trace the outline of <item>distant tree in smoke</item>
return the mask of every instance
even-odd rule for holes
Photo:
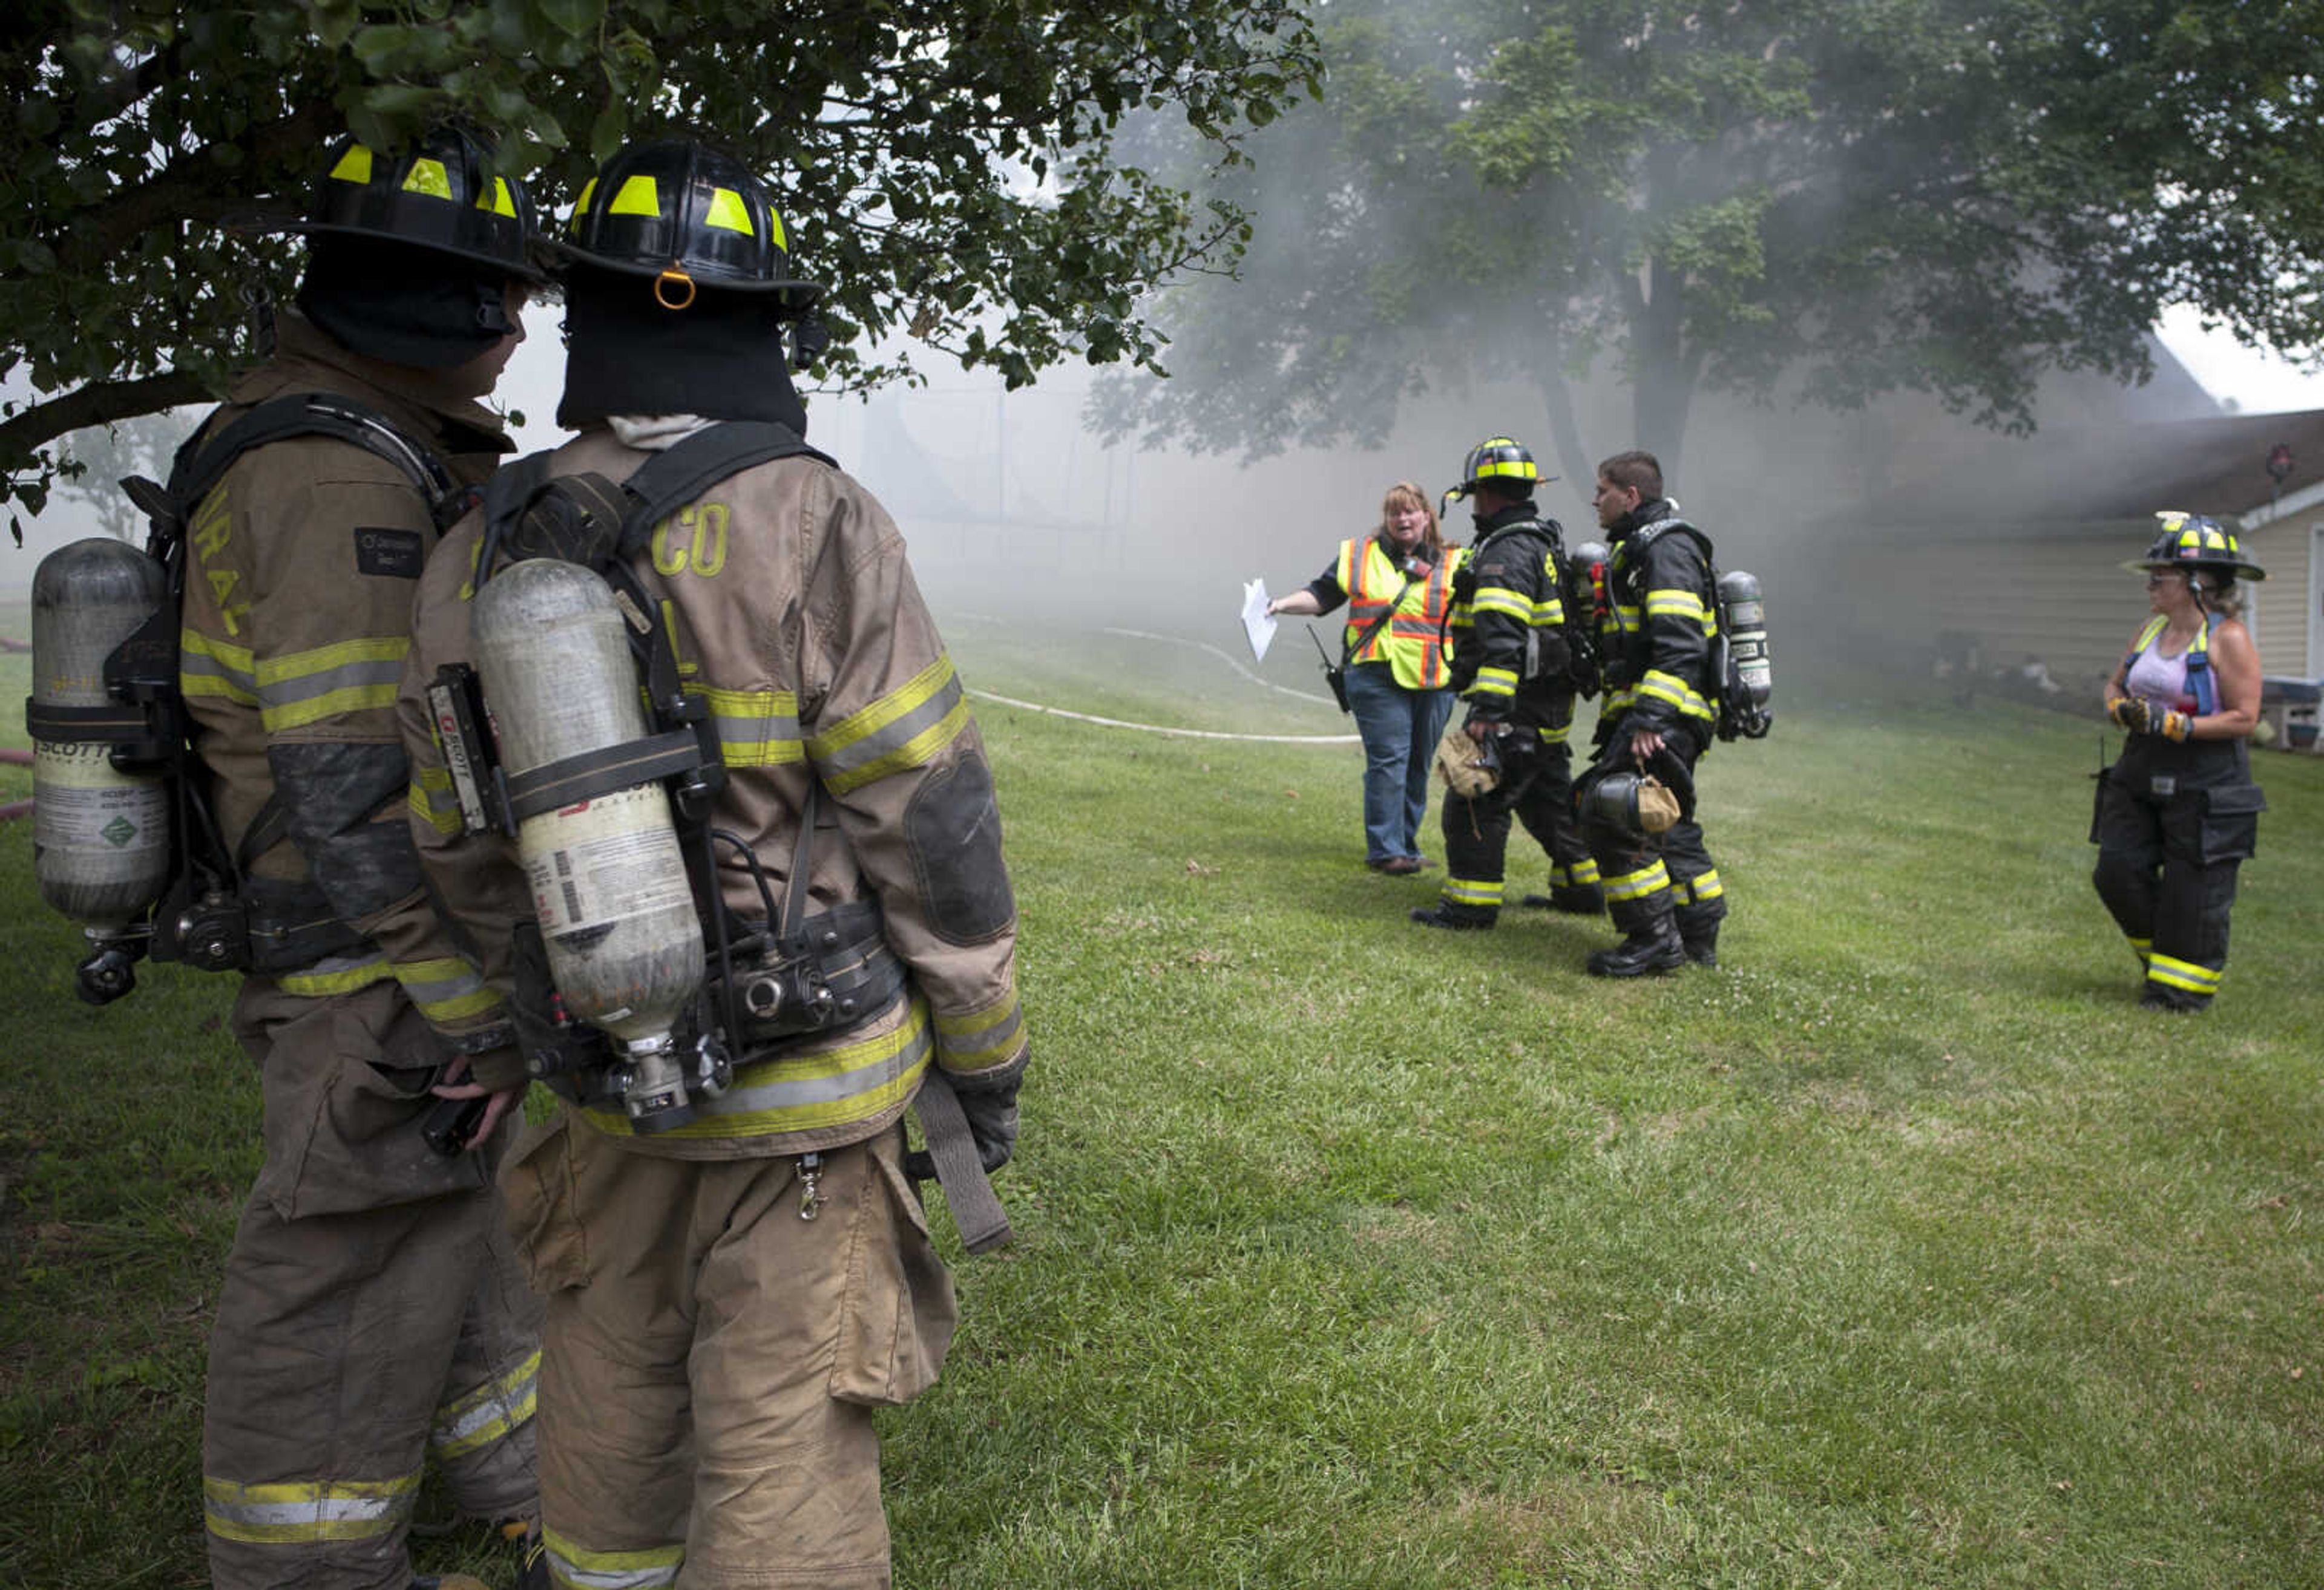
[[[2024,433],[2043,370],[2083,367],[2129,381],[2149,374],[2144,335],[2165,303],[2192,302],[2248,339],[2301,350],[2324,338],[2324,148],[2314,41],[2324,31],[2324,0],[1764,0],[1717,7],[1636,0],[1336,0],[1322,13],[1328,78],[1324,98],[1270,127],[1218,190],[1259,216],[1240,281],[1200,279],[1174,290],[1159,311],[1173,381],[1108,375],[1093,403],[1104,430],[1260,456],[1294,444],[1378,443],[1406,400],[1479,373],[1531,380],[1569,474],[1588,474],[1567,382],[1609,364],[1633,385],[1635,439],[1676,462],[1695,394],[1707,386],[1848,408],[1897,388],[1928,391],[1981,424]]]
[[[530,179],[544,208],[630,135],[673,126],[716,139],[776,178],[802,271],[829,284],[826,381],[863,387],[910,372],[904,362],[873,363],[870,346],[897,334],[1018,385],[1063,357],[1145,360],[1156,346],[1139,299],[1185,262],[1231,258],[1244,222],[1222,194],[1207,203],[1112,158],[1114,130],[1131,107],[1168,108],[1211,163],[1232,161],[1240,135],[1315,87],[1314,39],[1297,0],[530,0],[494,5],[281,0],[209,7],[175,0],[41,0],[0,11],[0,76],[11,111],[0,123],[0,372],[33,393],[0,403],[0,458],[10,498],[38,510],[66,433],[214,395],[242,345],[244,284],[285,293],[297,251],[281,238],[240,236],[219,225],[236,211],[296,211],[326,144],[346,126],[383,145],[455,114],[503,136],[503,164]]]

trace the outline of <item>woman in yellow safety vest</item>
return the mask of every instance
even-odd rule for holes
[[[1453,702],[1438,640],[1462,550],[1443,545],[1435,513],[1420,486],[1405,481],[1386,493],[1379,527],[1363,538],[1342,541],[1333,564],[1305,588],[1269,602],[1268,613],[1318,616],[1348,605],[1342,650],[1348,710],[1355,716],[1366,754],[1364,796],[1367,866],[1387,874],[1412,874],[1432,864],[1417,850],[1417,836],[1425,813],[1432,755]]]

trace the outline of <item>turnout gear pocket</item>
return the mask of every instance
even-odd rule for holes
[[[925,1212],[900,1164],[901,1132],[892,1130],[862,1145],[862,1175],[851,1236],[852,1251],[830,1383],[831,1394],[839,1401],[870,1406],[902,1405],[934,1383],[949,1347],[958,1316],[951,1277],[931,1243]]]
[[[284,1219],[372,1209],[484,1187],[488,1177],[481,1156],[466,1153],[447,1158],[429,1148],[420,1126],[435,1100],[428,1090],[441,1059],[423,1019],[388,988],[315,1003],[315,1008],[287,1022],[267,1025],[264,1086],[266,1158],[259,1186]]]
[[[2249,859],[2255,853],[2257,818],[2267,808],[2262,790],[2255,785],[2213,788],[2203,792],[2204,808],[2200,828],[2199,859],[2207,864]]]
[[[589,1267],[584,1225],[577,1207],[578,1188],[573,1163],[570,1115],[562,1109],[546,1126],[529,1126],[500,1175],[507,1227],[512,1235],[533,1291],[543,1295],[587,1284]]]

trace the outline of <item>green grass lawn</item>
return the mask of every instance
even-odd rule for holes
[[[1580,975],[1609,926],[1517,912],[1491,935],[1429,935],[1404,920],[1434,886],[1363,870],[1355,748],[1160,739],[983,703],[1023,914],[1020,972],[1036,1046],[1020,1155],[1000,1178],[1019,1240],[959,1268],[964,1325],[942,1384],[884,1422],[902,1586],[2312,1585],[2324,1576],[2324,1254],[2319,1250],[2324,760],[2260,758],[2272,807],[2244,882],[2224,996],[2206,1016],[2178,1021],[2135,1010],[2136,969],[2088,884],[2095,718],[1949,703],[1838,676],[1791,680],[1773,740],[1716,750],[1702,771],[1707,832],[1734,905],[1717,970],[1609,987]],[[96,1013],[70,999],[74,935],[37,905],[24,823],[0,828],[0,974],[19,1019],[0,1121],[0,1571],[27,1586],[198,1583],[198,1393],[209,1302],[255,1148],[256,1089],[221,1023],[226,983],[149,970],[135,997]],[[1124,719],[1265,733],[1343,733],[1346,719],[1245,680],[1202,651],[1096,634],[1056,640],[965,615],[947,626],[970,686]],[[426,1543],[422,1565],[508,1574],[470,1535]],[[1288,633],[1267,678],[1316,688]],[[1520,835],[1511,880],[1540,887],[1546,862]],[[0,691],[21,697],[24,659],[0,657]],[[24,770],[0,767],[0,800],[24,792]]]

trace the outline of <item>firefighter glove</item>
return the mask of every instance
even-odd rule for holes
[[[2130,732],[2159,735],[2173,741],[2184,741],[2190,736],[2192,721],[2189,715],[2135,696],[2116,696],[2108,702],[2108,713],[2116,723]]]

